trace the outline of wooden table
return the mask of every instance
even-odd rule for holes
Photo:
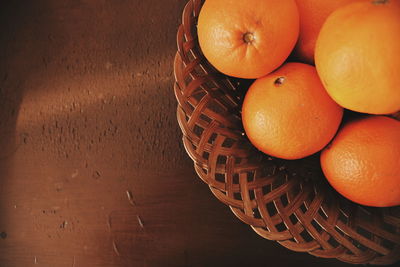
[[[176,50],[175,35],[185,0],[108,1],[104,0],[39,0],[35,1],[2,1],[0,5],[0,148],[0,266],[8,267],[45,266],[65,267],[118,266],[279,266],[349,266],[334,260],[319,259],[307,254],[291,252],[275,242],[264,240],[236,218],[229,209],[214,198],[206,186],[197,177],[181,143],[181,134],[176,121],[176,103],[173,93],[173,77],[172,62]]]

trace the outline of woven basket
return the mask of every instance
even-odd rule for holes
[[[392,264],[400,258],[400,208],[370,208],[357,205],[344,199],[328,185],[319,167],[318,155],[297,161],[285,161],[266,156],[254,148],[243,133],[240,112],[241,102],[249,82],[225,76],[214,69],[207,61],[202,54],[197,41],[196,29],[197,17],[204,0],[190,0],[184,8],[182,21],[177,34],[178,51],[174,61],[175,81],[174,91],[178,102],[177,118],[183,134],[183,142],[187,152],[194,162],[195,169],[200,178],[208,185],[215,196],[229,207],[238,218],[252,227],[254,231],[266,239],[273,240],[294,251],[307,252],[318,257],[335,258],[345,262],[357,264]]]

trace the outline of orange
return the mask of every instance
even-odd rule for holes
[[[334,102],[325,91],[314,67],[310,65],[299,63],[287,63],[274,72],[262,78],[256,80],[251,86],[246,94],[242,108],[242,120],[245,131],[249,139],[256,148],[269,155],[285,159],[299,159],[314,154],[326,146],[336,133],[342,118],[343,109]]]
[[[369,117],[350,122],[342,128],[332,142],[321,154],[321,165],[324,173],[330,184],[341,194],[345,197],[357,203],[368,206],[383,207],[400,205],[400,122],[392,118],[381,116],[369,116]]]
[[[327,17],[335,10],[340,7],[353,2],[359,1],[361,0],[296,0],[300,16],[300,29],[299,38],[294,51],[296,58],[303,62],[311,64],[315,63],[314,62],[314,56],[315,44],[320,30]]]
[[[327,19],[321,30],[316,44],[315,57],[316,67],[323,83],[331,97],[339,104],[345,108],[358,112],[374,114],[389,114],[400,110],[400,77],[399,73],[400,65],[400,1],[393,0],[389,1],[381,0],[377,0],[350,4],[336,10]]]
[[[219,71],[227,75],[242,78],[257,78],[266,75],[281,65],[290,54],[298,38],[299,26],[299,17],[295,0],[213,0],[206,1],[200,12],[198,20],[198,34],[199,44],[205,57]]]

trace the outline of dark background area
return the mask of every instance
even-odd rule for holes
[[[185,0],[130,0],[43,0],[17,1],[0,1],[0,263],[1,267],[44,266],[68,267],[115,266],[349,266],[336,260],[319,259],[304,253],[291,252],[275,242],[264,240],[236,218],[229,209],[212,196],[207,187],[197,177],[181,143],[181,134],[176,119],[176,103],[173,92],[173,60],[176,49],[175,37]]]

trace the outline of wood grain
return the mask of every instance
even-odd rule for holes
[[[310,266],[348,266],[333,260],[322,260],[309,255],[291,252],[277,244],[263,239],[234,217],[228,209],[211,195],[208,189],[197,177],[181,143],[181,135],[176,120],[176,103],[173,93],[172,61],[176,50],[175,35],[185,0],[156,1],[52,0],[25,1],[0,2],[0,135],[0,267],[45,266],[69,267],[114,266],[245,266],[272,265],[279,261],[281,266],[300,264]]]

